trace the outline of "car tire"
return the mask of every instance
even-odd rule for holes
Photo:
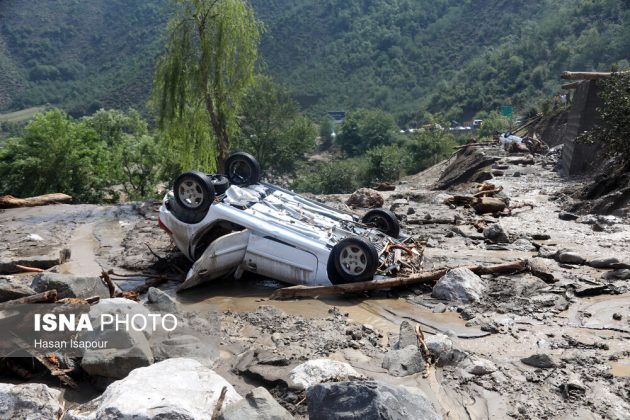
[[[342,240],[335,245],[331,251],[327,266],[327,273],[331,283],[336,284],[350,283],[371,280],[376,272],[379,262],[378,252],[372,243],[365,239],[360,237],[349,237]]]
[[[216,195],[221,195],[226,192],[230,185],[229,181],[226,176],[217,174],[208,174],[207,176],[209,177],[214,189]]]
[[[242,152],[236,152],[228,157],[225,162],[225,175],[231,184],[239,186],[246,186],[258,183],[261,176],[261,169],[259,164],[255,157],[250,154]]]
[[[180,175],[175,179],[173,190],[176,201],[182,212],[190,214],[205,214],[214,200],[215,196],[215,192],[213,184],[211,180],[207,175],[197,171],[190,171]]]
[[[169,211],[180,221],[187,224],[196,224],[200,222],[204,219],[207,214],[207,210],[203,212],[199,211],[193,211],[179,205],[176,200],[169,200],[166,204]]]
[[[400,224],[394,213],[385,209],[374,209],[369,211],[363,216],[362,221],[364,224],[375,228],[393,238],[399,238],[400,234]]]

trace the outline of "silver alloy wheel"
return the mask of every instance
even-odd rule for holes
[[[342,270],[347,274],[355,276],[363,273],[367,268],[367,255],[363,249],[350,243],[348,246],[344,247],[339,255],[340,260],[339,260]]]
[[[178,191],[180,199],[185,206],[192,209],[199,207],[202,204],[204,197],[202,186],[194,179],[189,179],[181,183]]]

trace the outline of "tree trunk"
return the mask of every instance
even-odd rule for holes
[[[0,208],[4,208],[27,207],[48,205],[50,204],[67,203],[72,201],[72,197],[68,195],[59,193],[52,194],[49,194],[33,197],[21,199],[8,195],[0,196]]]

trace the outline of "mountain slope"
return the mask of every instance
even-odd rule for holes
[[[252,0],[254,9],[267,28],[261,48],[262,69],[292,88],[298,101],[315,117],[336,109],[347,110],[358,107],[381,108],[395,113],[402,123],[415,119],[424,111],[445,112],[450,119],[469,118],[480,110],[490,110],[509,103],[524,111],[542,97],[552,95],[559,85],[557,74],[563,70],[606,70],[616,63],[627,66],[630,62],[630,3],[624,0],[532,0],[527,2],[503,0]],[[100,107],[143,107],[148,96],[155,60],[162,48],[165,23],[168,17],[166,0],[112,0],[28,2],[24,0],[0,0],[0,110],[50,103],[81,113]]]

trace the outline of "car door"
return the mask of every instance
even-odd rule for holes
[[[317,258],[314,254],[273,238],[251,234],[242,267],[244,270],[259,274],[263,276],[293,284],[308,284],[314,282],[316,277],[318,262]]]

